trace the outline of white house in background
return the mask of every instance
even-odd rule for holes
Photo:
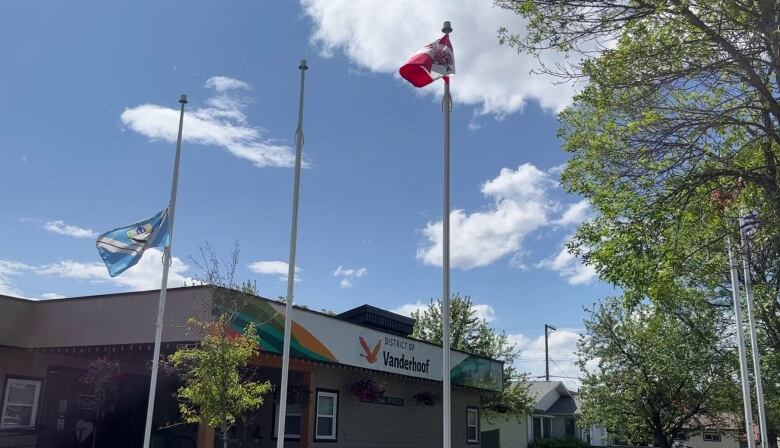
[[[739,448],[747,444],[743,435],[742,424],[738,417],[732,415],[721,418],[721,423],[717,424],[705,417],[700,417],[696,427],[701,429],[682,431],[675,439],[674,444],[675,448]],[[626,443],[609,435],[603,426],[595,426],[590,428],[588,441],[593,446],[617,447],[626,446]],[[754,425],[753,435],[756,441],[756,445],[760,446],[760,439],[757,425]]]
[[[577,407],[576,392],[571,391],[560,381],[530,381],[529,386],[529,393],[535,404],[531,414],[520,418],[499,416],[489,419],[482,417],[483,444],[481,448],[527,448],[530,441],[546,438],[579,438],[584,440],[583,433],[579,428],[576,421]]]

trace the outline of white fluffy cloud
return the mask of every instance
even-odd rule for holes
[[[45,277],[53,277],[86,281],[97,283],[108,283],[129,288],[131,290],[146,290],[159,289],[161,285],[162,273],[162,252],[155,248],[150,248],[144,254],[140,261],[121,275],[116,277],[110,277],[104,264],[97,262],[82,262],[71,260],[63,260],[49,264],[37,265],[29,265],[14,261],[0,260],[0,293],[15,296],[24,296],[20,289],[13,286],[10,280],[11,276],[27,273]],[[173,257],[169,271],[168,286],[173,287],[181,286],[186,283],[193,284],[194,280],[186,276],[186,271],[190,268],[177,257]],[[54,293],[46,293],[40,296],[45,299],[64,297]]]
[[[556,221],[556,224],[566,226],[573,225],[577,225],[588,220],[591,216],[590,204],[587,198],[573,204],[569,205],[562,215],[561,218]]]
[[[419,302],[413,303],[408,303],[392,309],[390,311],[398,314],[410,317],[415,312],[423,310],[428,308],[429,304],[417,301]]]
[[[454,29],[452,39],[457,68],[452,90],[455,101],[478,106],[482,113],[501,115],[520,110],[528,100],[538,101],[542,107],[557,112],[569,104],[576,88],[569,84],[556,83],[548,76],[528,73],[539,66],[538,61],[532,56],[498,44],[497,31],[503,25],[516,32],[525,29],[526,22],[516,15],[498,7],[489,1],[454,2],[450,0],[430,0],[423,2],[412,0],[397,0],[382,3],[380,12],[374,0],[301,0],[303,8],[314,24],[312,40],[326,56],[340,50],[358,67],[380,73],[396,73],[401,65],[420,48],[441,35],[442,20],[451,20]],[[544,64],[551,65],[564,60],[562,56],[549,52],[542,55]],[[437,84],[424,89],[427,93],[440,94],[441,86]]]
[[[598,275],[595,269],[591,266],[582,264],[580,260],[573,254],[564,245],[558,253],[537,263],[536,266],[542,269],[558,272],[561,277],[565,278],[570,285],[576,285],[587,284],[596,279]]]
[[[4,260],[0,260],[0,295],[21,296],[22,294],[19,289],[14,286],[12,281],[12,277],[17,276],[31,267],[28,265],[14,261]]]
[[[43,300],[49,300],[56,299],[65,298],[66,296],[56,293],[43,293],[40,298]]]
[[[413,312],[424,310],[428,308],[430,304],[429,302],[424,303],[419,301],[414,303],[408,303],[395,308],[391,310],[392,312],[406,316],[411,316]],[[495,311],[493,307],[487,304],[473,304],[473,308],[475,312],[476,317],[486,320],[488,322],[493,322],[496,317]]]
[[[509,343],[514,345],[516,350],[520,351],[527,347],[531,340],[526,336],[522,334],[507,334],[507,338]]]
[[[529,269],[523,259],[530,253],[523,246],[524,239],[530,234],[542,228],[556,226],[573,227],[590,218],[591,210],[587,199],[564,205],[552,198],[550,193],[559,187],[556,179],[558,166],[545,172],[527,162],[516,169],[502,168],[498,176],[484,183],[480,191],[491,201],[484,210],[469,213],[461,209],[453,210],[450,215],[451,229],[451,266],[467,269],[489,265],[511,254],[509,265],[522,269]],[[587,284],[597,277],[594,268],[584,265],[564,248],[548,258],[535,263],[536,268],[556,271],[572,285]],[[428,222],[422,230],[425,240],[418,249],[416,256],[427,265],[442,266],[442,221]]]
[[[110,282],[120,286],[128,287],[132,290],[146,290],[159,289],[161,285],[162,273],[162,252],[155,248],[149,248],[138,263],[117,277],[110,277],[104,264],[99,262],[92,262],[86,263],[70,260],[65,260],[35,267],[34,271],[39,275],[100,282]],[[194,280],[184,274],[190,268],[177,257],[173,257],[171,266],[169,270],[168,287],[179,287],[186,283],[194,283]]]
[[[515,170],[503,168],[498,176],[482,185],[481,191],[486,197],[491,198],[493,202],[486,210],[467,214],[464,210],[453,210],[450,215],[451,231],[451,266],[467,269],[488,265],[505,256],[520,250],[523,237],[549,223],[549,216],[555,204],[548,198],[547,191],[555,185],[549,175],[530,164],[522,164]],[[442,266],[442,221],[429,222],[422,231],[427,240],[418,250],[417,258],[429,265]]]
[[[211,77],[205,85],[217,93],[206,100],[205,106],[188,109],[185,114],[183,137],[186,142],[222,147],[237,157],[251,162],[258,167],[274,166],[281,167],[293,166],[294,155],[291,147],[275,143],[264,137],[261,129],[248,124],[245,112],[246,99],[230,91],[237,89],[248,89],[249,85],[242,81],[225,77]],[[178,134],[179,110],[152,104],[144,104],[134,107],[125,109],[120,116],[123,126],[154,140],[158,139],[175,143]]]
[[[218,92],[224,92],[230,90],[234,90],[239,89],[246,90],[250,89],[249,84],[243,81],[236,79],[228,77],[222,76],[215,76],[208,79],[205,84],[206,87],[213,89]]]
[[[343,268],[340,264],[332,274],[337,277],[342,277],[340,284],[340,288],[351,288],[354,283],[354,279],[362,278],[363,276],[367,274],[367,268]]]
[[[579,331],[572,329],[560,329],[549,333],[550,370],[551,380],[562,380],[571,388],[578,389],[580,382],[581,372],[576,364],[576,345],[579,338]],[[512,335],[513,338],[526,343],[518,345],[519,349],[516,366],[521,371],[528,373],[531,379],[538,380],[545,374],[545,344],[543,335],[531,340],[523,335]]]
[[[287,280],[289,266],[287,262],[281,261],[257,261],[247,265],[250,271],[260,274],[278,276],[280,280],[285,281]],[[295,282],[300,281],[298,274],[303,270],[296,266],[295,271]]]
[[[93,231],[93,230],[76,226],[67,224],[61,220],[55,220],[53,221],[49,221],[43,224],[43,228],[48,231],[63,235],[79,238],[93,238],[97,237],[97,232]]]

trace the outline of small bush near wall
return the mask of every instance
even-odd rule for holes
[[[546,439],[541,439],[529,442],[528,447],[531,448],[590,448],[590,445],[580,439],[574,438],[548,438]]]

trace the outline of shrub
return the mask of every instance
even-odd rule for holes
[[[566,438],[553,438],[541,439],[529,442],[529,448],[590,448],[590,446],[585,442],[579,439],[571,437]]]

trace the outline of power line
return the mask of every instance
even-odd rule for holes
[[[558,370],[565,375],[567,375],[563,377],[567,378],[579,380],[581,380],[581,378],[579,377],[575,377],[569,376],[569,374],[565,371],[553,360],[553,363]]]

